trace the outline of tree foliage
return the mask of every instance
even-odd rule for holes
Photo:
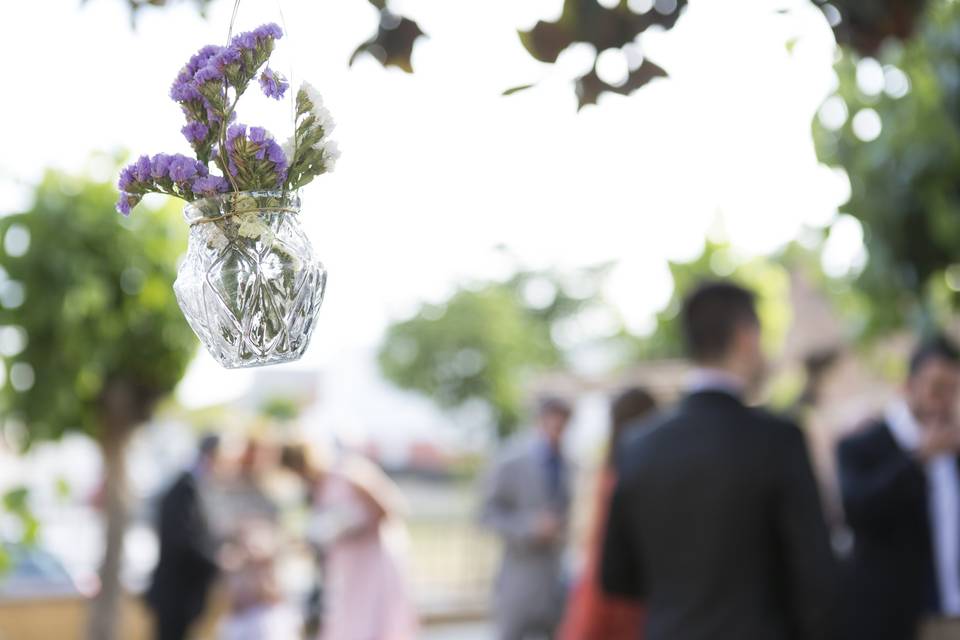
[[[49,172],[37,189],[31,210],[0,219],[0,237],[4,238],[6,251],[0,252],[0,320],[5,336],[5,383],[0,389],[2,412],[23,422],[29,440],[56,437],[69,430],[81,430],[98,436],[110,385],[123,384],[143,411],[177,384],[195,350],[195,339],[176,305],[172,290],[177,258],[185,246],[185,226],[170,207],[157,211],[144,210],[127,220],[113,212],[114,187]]]
[[[908,323],[925,325],[957,305],[960,282],[960,194],[957,177],[960,167],[960,85],[957,81],[960,56],[960,5],[946,0],[933,3],[915,37],[902,46],[886,46],[875,59],[861,57],[846,48],[836,68],[840,80],[837,94],[827,102],[813,128],[820,160],[843,168],[849,177],[852,196],[843,209],[862,223],[870,257],[857,285],[871,300],[871,323],[865,329],[875,332]],[[877,119],[883,128],[873,140]],[[880,82],[870,80],[871,72]]]
[[[36,189],[30,211],[0,218],[0,233],[4,250],[0,254],[0,333],[5,383],[0,388],[0,416],[23,427],[24,444],[76,430],[94,435],[101,447],[104,464],[105,551],[100,573],[101,588],[90,611],[90,639],[111,640],[116,637],[122,587],[119,579],[127,515],[124,458],[126,445],[134,428],[148,418],[157,399],[175,388],[195,350],[196,342],[175,301],[172,289],[177,258],[185,246],[185,226],[170,207],[154,211],[144,209],[128,220],[113,212],[114,186],[50,172]],[[8,495],[6,507],[23,520],[24,509],[11,508]]]
[[[489,409],[501,435],[510,433],[523,418],[525,382],[531,374],[566,363],[569,354],[557,338],[558,326],[587,309],[602,303],[596,295],[607,267],[598,267],[564,275],[550,271],[520,271],[507,281],[493,281],[460,288],[443,303],[423,305],[412,318],[394,324],[387,331],[379,356],[381,368],[386,377],[400,387],[425,393],[446,408],[458,408],[470,401],[479,401]]]

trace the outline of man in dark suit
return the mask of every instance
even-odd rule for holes
[[[847,521],[854,534],[854,548],[848,578],[848,637],[852,640],[911,640],[917,638],[925,618],[929,618],[926,637],[938,637],[936,628],[950,624],[932,619],[960,617],[960,474],[958,470],[958,451],[960,447],[955,414],[960,388],[960,352],[943,336],[921,344],[912,356],[902,399],[890,406],[883,417],[868,424],[865,429],[840,441],[838,452],[840,484]],[[943,637],[960,638],[960,629],[955,627]]]
[[[687,348],[697,367],[689,383],[688,393],[675,410],[654,420],[628,444],[621,461],[621,476],[610,507],[601,571],[603,587],[610,593],[647,600],[646,640],[817,640],[832,637],[836,589],[834,561],[802,433],[793,424],[744,404],[744,399],[762,380],[765,368],[760,339],[760,326],[752,293],[728,282],[702,283],[684,302],[681,321]]]
[[[203,613],[208,592],[218,572],[215,544],[201,498],[201,485],[213,470],[219,447],[217,436],[206,436],[201,442],[196,463],[192,469],[181,474],[160,501],[158,528],[160,552],[152,583],[147,592],[146,599],[155,616],[157,640],[183,640],[188,637],[189,628]]]

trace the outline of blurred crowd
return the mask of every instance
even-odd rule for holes
[[[273,443],[248,439],[239,458],[224,455],[220,437],[211,434],[202,438],[194,464],[178,476],[160,499],[157,517],[160,550],[158,563],[144,598],[154,615],[158,640],[177,640],[193,636],[198,623],[209,608],[225,607],[215,634],[223,640],[283,640],[307,637],[340,640],[359,638],[402,639],[416,637],[418,624],[401,567],[403,532],[400,518],[404,505],[398,488],[378,467],[364,457],[343,451],[332,454],[303,443]],[[310,588],[305,597],[293,600],[283,587],[279,574],[283,560],[294,555],[308,558]]]
[[[480,481],[478,525],[502,540],[503,554],[489,609],[499,640],[744,640],[935,640],[960,637],[960,426],[956,416],[960,390],[960,350],[943,334],[921,336],[908,362],[900,396],[882,413],[854,430],[836,445],[839,499],[825,495],[811,465],[802,414],[781,416],[756,406],[769,369],[753,292],[727,281],[708,281],[688,293],[678,320],[693,367],[680,400],[665,406],[646,389],[631,387],[612,398],[607,450],[591,494],[577,498],[577,473],[563,443],[575,406],[568,398],[544,397],[539,402],[534,426],[504,443]],[[403,567],[403,499],[397,486],[374,462],[345,450],[331,452],[300,442],[269,443],[253,439],[226,465],[218,436],[202,439],[195,463],[175,480],[161,499],[158,515],[160,558],[146,597],[155,614],[159,640],[185,639],[209,603],[215,582],[225,592],[226,612],[217,632],[222,640],[306,638],[328,640],[406,640],[419,637],[419,624]],[[310,596],[293,602],[279,585],[278,562],[293,549],[310,558]],[[590,505],[589,531],[575,541],[571,516],[575,500]],[[580,543],[582,560],[573,571],[569,550]],[[841,503],[841,519],[828,507]]]
[[[763,639],[930,640],[960,638],[960,426],[957,411],[960,389],[960,351],[944,334],[919,335],[899,396],[886,411],[852,430],[835,448],[840,499],[824,496],[810,462],[802,411],[783,417],[755,406],[770,368],[761,345],[761,326],[753,292],[728,281],[703,282],[686,296],[678,321],[693,368],[679,402],[661,409],[645,389],[630,388],[613,400],[608,454],[593,497],[593,517],[582,567],[572,575],[564,558],[570,535],[573,469],[560,444],[573,409],[562,398],[546,398],[540,405],[537,428],[505,446],[485,479],[481,522],[503,540],[504,552],[492,607],[498,639],[635,640]],[[842,504],[843,518],[833,517],[832,503]]]

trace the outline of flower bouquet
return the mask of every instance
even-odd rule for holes
[[[177,300],[189,324],[211,354],[225,367],[255,366],[297,360],[306,350],[325,291],[326,275],[299,223],[299,189],[321,174],[332,171],[340,153],[329,136],[335,125],[318,92],[305,82],[295,97],[294,133],[282,147],[265,128],[236,123],[236,107],[241,96],[256,79],[266,97],[282,100],[289,88],[287,80],[269,66],[269,59],[283,31],[273,23],[233,37],[228,46],[206,46],[191,58],[177,76],[169,95],[181,107],[187,122],[181,130],[195,152],[195,157],[173,154],[143,155],[120,172],[118,211],[127,216],[147,193],[169,194],[187,200],[184,215],[190,227],[189,247],[174,286]]]

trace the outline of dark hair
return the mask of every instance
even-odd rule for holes
[[[611,429],[608,453],[607,464],[612,466],[619,457],[624,438],[635,422],[647,416],[655,410],[657,406],[655,399],[646,389],[639,387],[630,387],[619,393],[614,399],[611,405]]]
[[[689,356],[696,361],[708,361],[725,356],[729,349],[736,330],[745,323],[759,323],[755,305],[755,295],[747,289],[727,281],[709,281],[700,283],[684,300],[681,312],[681,320],[684,339]]]
[[[197,450],[199,458],[209,458],[213,456],[218,452],[220,445],[220,436],[213,433],[209,433],[202,436],[199,441]]]
[[[912,353],[909,362],[909,376],[914,376],[929,361],[935,359],[942,359],[953,365],[960,366],[960,352],[954,342],[944,335],[939,333],[920,342]]]
[[[538,403],[538,415],[555,414],[563,415],[569,417],[572,413],[572,408],[569,402],[558,396],[547,396],[540,399]]]

